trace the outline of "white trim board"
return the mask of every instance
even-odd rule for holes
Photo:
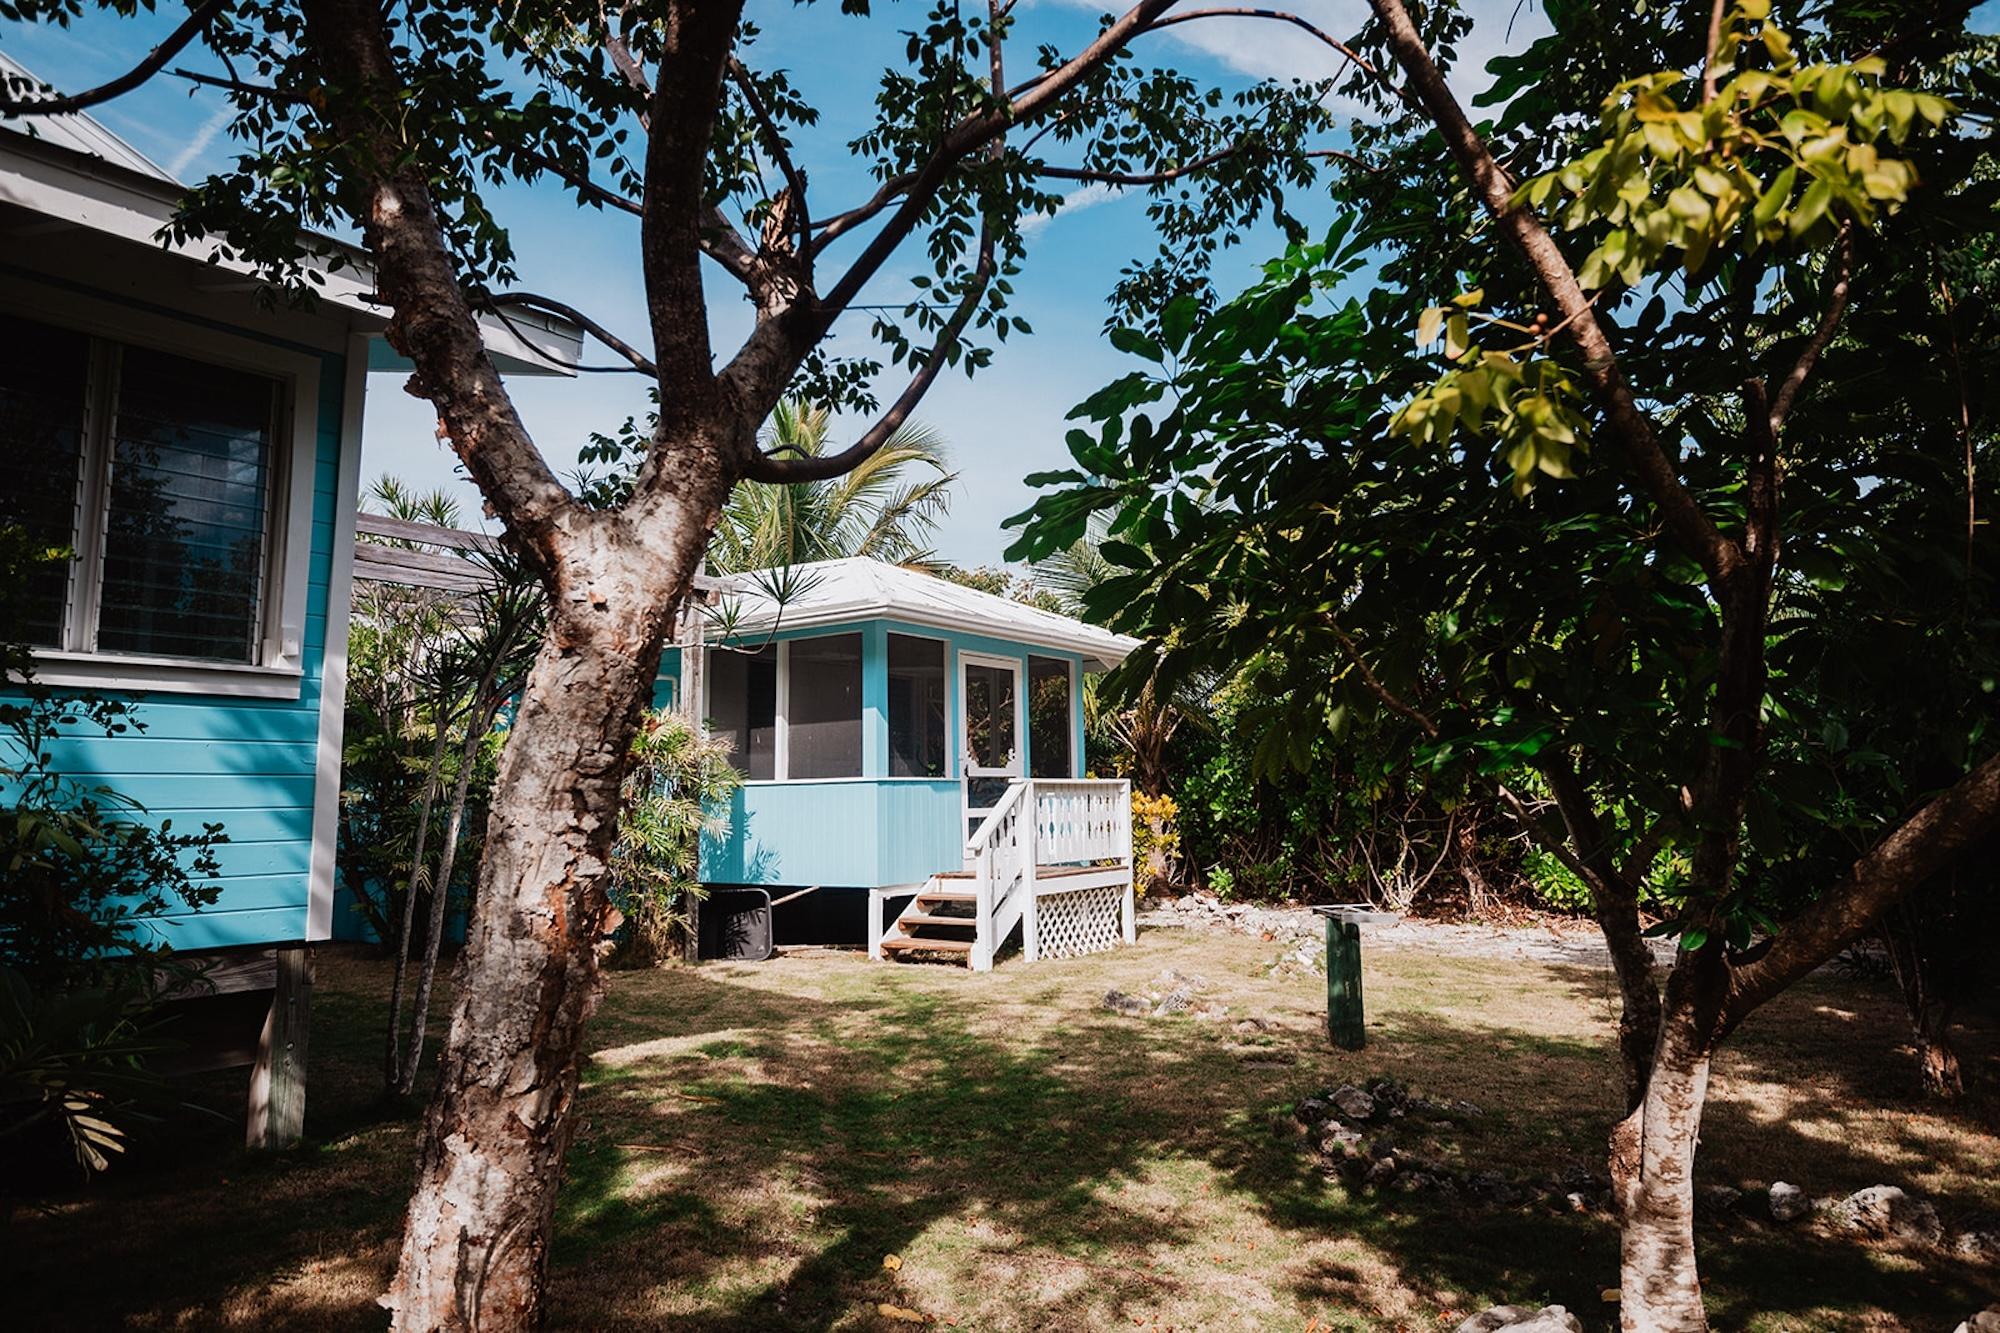
[[[367,336],[350,336],[344,378],[326,631],[322,656],[306,939],[313,942],[331,938],[344,736],[344,704],[348,664],[348,638],[353,576],[352,552],[359,501],[361,466],[361,431],[368,373]]]

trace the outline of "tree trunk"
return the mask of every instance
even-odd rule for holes
[[[448,738],[447,712],[448,700],[441,693],[435,715],[436,736],[426,773],[411,861],[411,871],[406,883],[390,1002],[384,1058],[384,1092],[393,1095],[402,1089],[404,1081],[401,1062],[402,1005],[407,975],[417,887],[421,879],[433,806]]]
[[[631,740],[652,690],[669,607],[695,562],[665,561],[633,544],[599,541],[596,578],[566,570],[497,775],[467,947],[459,967],[445,1055],[428,1117],[398,1271],[384,1299],[397,1330],[525,1329],[539,1326],[548,1240],[578,1082],[584,1026],[600,997],[600,962],[617,918],[608,901],[606,870]]]
[[[446,929],[450,886],[453,878],[471,780],[480,748],[491,729],[496,711],[487,699],[479,698],[467,718],[467,731],[460,748],[459,766],[450,803],[438,870],[432,879],[432,893],[423,958],[413,1005],[407,1054],[401,1062],[394,1089],[399,1097],[408,1097],[415,1088],[427,1035],[429,1008],[442,939]],[[490,688],[490,678],[481,682],[482,690]]]
[[[1697,1270],[1694,1236],[1694,1166],[1709,1078],[1712,1043],[1704,1039],[1691,1006],[1671,1003],[1662,1021],[1643,1101],[1612,1131],[1610,1168],[1621,1217],[1620,1317],[1625,1333],[1706,1333],[1707,1325]]]

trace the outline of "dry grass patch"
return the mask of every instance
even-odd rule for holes
[[[1370,1049],[1346,1054],[1326,1045],[1322,981],[1268,972],[1278,946],[1242,936],[1157,929],[1119,953],[976,975],[824,952],[615,977],[598,1022],[553,1254],[554,1314],[562,1327],[731,1330],[907,1328],[911,1311],[937,1327],[993,1329],[1436,1329],[1494,1300],[1559,1300],[1602,1320],[1598,1290],[1615,1279],[1615,1234],[1604,1221],[1536,1209],[1488,1210],[1419,1196],[1352,1194],[1300,1149],[1288,1108],[1326,1084],[1391,1074],[1427,1096],[1478,1102],[1488,1113],[1436,1134],[1432,1152],[1523,1177],[1600,1164],[1602,1135],[1618,1108],[1609,979],[1589,969],[1376,951],[1369,956]],[[249,1162],[230,1147],[231,1131],[186,1126],[137,1170],[13,1225],[30,1327],[379,1328],[374,1296],[388,1276],[413,1147],[413,1120],[372,1105],[383,968],[339,955],[321,963],[309,1148],[273,1161]],[[1702,1166],[1711,1181],[1791,1179],[1820,1194],[1896,1182],[1934,1196],[1948,1218],[1997,1207],[1993,1125],[1921,1105],[1891,993],[1832,977],[1761,1014],[1720,1064]],[[1944,1328],[2000,1293],[1993,1274],[1736,1221],[1706,1228],[1703,1254],[1719,1324],[1768,1330]],[[1107,988],[1138,991],[1165,966],[1201,975],[1228,1019],[1125,1018],[1101,1007]],[[1991,1028],[1976,1030],[1969,1051],[1985,1087],[2000,1083]]]

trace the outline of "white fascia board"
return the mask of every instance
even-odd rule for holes
[[[76,152],[0,129],[0,202],[159,250],[158,234],[170,223],[182,195],[179,187]],[[504,373],[527,375],[573,375],[582,350],[582,331],[576,325],[539,313],[509,311],[506,322],[491,313],[480,318],[483,338],[496,366]],[[307,262],[323,280],[314,285],[321,301],[360,318],[352,323],[356,332],[377,333],[386,325],[388,312],[374,297],[373,266],[365,250],[334,238],[316,235],[313,239],[336,250],[343,262],[338,269],[328,268],[325,258],[309,257]],[[222,242],[209,238],[172,248],[172,254],[249,278],[253,269],[241,260],[222,256]],[[372,369],[409,369],[409,365],[376,338],[379,353],[371,357]]]

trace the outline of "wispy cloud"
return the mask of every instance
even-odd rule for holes
[[[1158,39],[1206,54],[1233,72],[1253,78],[1310,81],[1344,77],[1350,72],[1342,55],[1291,23],[1244,15],[1225,15],[1177,25],[1161,33]],[[1463,9],[1473,20],[1473,31],[1459,44],[1459,58],[1448,81],[1461,99],[1468,99],[1492,82],[1483,69],[1487,60],[1503,51],[1520,50],[1550,30],[1548,20],[1534,0],[1468,0]],[[1336,40],[1345,41],[1361,29],[1369,17],[1365,0],[1294,0],[1283,8]],[[1119,6],[1104,0],[1052,0],[1068,7],[1100,12]]]
[[[1123,188],[1103,183],[1091,183],[1080,187],[1064,196],[1057,210],[1051,214],[1036,214],[1025,220],[1020,228],[1025,236],[1036,236],[1060,217],[1087,210],[1120,198]]]
[[[230,121],[234,113],[234,107],[224,100],[211,114],[166,165],[168,173],[178,179],[186,179],[186,173],[202,156],[216,137]]]

